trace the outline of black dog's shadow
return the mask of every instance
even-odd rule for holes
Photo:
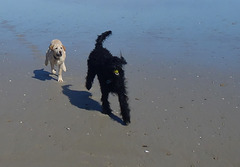
[[[101,105],[96,101],[90,98],[92,95],[92,94],[86,91],[82,91],[72,90],[68,88],[72,85],[65,85],[63,86],[62,87],[63,91],[62,89],[63,94],[67,96],[68,97],[71,104],[81,109],[97,111],[102,112]],[[112,114],[109,115],[110,118],[119,123],[123,125],[124,125],[124,122],[117,116],[112,113]]]
[[[45,69],[38,69],[40,70],[35,70],[33,71],[34,75],[35,76],[31,77],[42,81],[51,80],[56,80],[56,81],[58,80],[54,78],[50,75],[55,75],[53,74],[52,74],[46,71],[43,70]]]
[[[86,91],[82,91],[72,90],[68,88],[72,85],[65,85],[63,86],[62,87],[63,91],[62,89],[63,94],[67,96],[68,97],[71,104],[79,108],[89,110],[95,110],[101,112],[101,105],[96,101],[90,98],[91,95],[92,94]]]

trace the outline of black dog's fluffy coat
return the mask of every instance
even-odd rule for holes
[[[88,70],[86,78],[86,87],[88,90],[91,89],[95,75],[97,75],[100,85],[102,95],[101,99],[102,103],[102,113],[110,115],[112,110],[111,111],[110,105],[108,100],[109,94],[110,93],[114,93],[118,95],[118,97],[120,105],[121,113],[124,122],[127,126],[130,122],[130,111],[128,103],[128,99],[126,89],[125,82],[125,78],[124,74],[123,65],[127,64],[126,60],[121,56],[120,58],[112,55],[107,49],[102,46],[103,41],[110,35],[113,33],[111,31],[107,31],[98,36],[96,40],[95,48],[93,50],[90,54],[88,60]]]

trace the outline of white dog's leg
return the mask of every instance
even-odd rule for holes
[[[47,50],[46,55],[45,64],[47,67],[49,59],[50,50]]]
[[[58,82],[63,82],[62,76],[62,72],[63,68],[62,70],[63,66],[61,65],[59,65],[58,79]]]
[[[45,65],[47,66],[48,64],[49,59],[48,61],[48,55],[46,53]]]
[[[66,71],[66,67],[64,62],[63,61],[62,68],[65,73]]]
[[[52,62],[50,62],[51,66],[51,72],[54,74],[56,74],[56,70],[54,68],[54,63]]]

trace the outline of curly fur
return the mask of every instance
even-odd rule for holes
[[[118,97],[120,105],[121,113],[123,120],[126,125],[130,123],[130,111],[128,103],[128,98],[125,83],[125,78],[124,74],[123,65],[127,64],[126,60],[121,55],[120,58],[112,55],[107,49],[102,46],[103,41],[112,33],[111,31],[107,31],[103,33],[96,39],[96,42],[95,47],[93,50],[90,54],[88,60],[88,70],[86,78],[86,87],[89,91],[91,89],[95,76],[97,75],[100,85],[102,95],[101,99],[102,103],[102,113],[110,115],[112,111],[112,109],[111,111],[109,100],[108,102],[109,93],[113,93],[118,95]]]
[[[56,70],[55,70],[54,66],[57,65],[59,70],[58,75],[58,82],[63,82],[62,75],[62,71],[64,71],[66,72],[65,60],[66,58],[66,49],[60,40],[56,39],[54,40],[52,40],[46,53],[45,65],[47,66],[48,64],[48,62],[50,62],[51,68],[51,72],[54,74],[56,74]]]

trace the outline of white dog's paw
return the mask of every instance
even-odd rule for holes
[[[63,82],[63,81],[62,77],[58,77],[58,82],[61,82],[59,83]]]
[[[52,74],[56,74],[56,70],[54,69],[52,69]]]

